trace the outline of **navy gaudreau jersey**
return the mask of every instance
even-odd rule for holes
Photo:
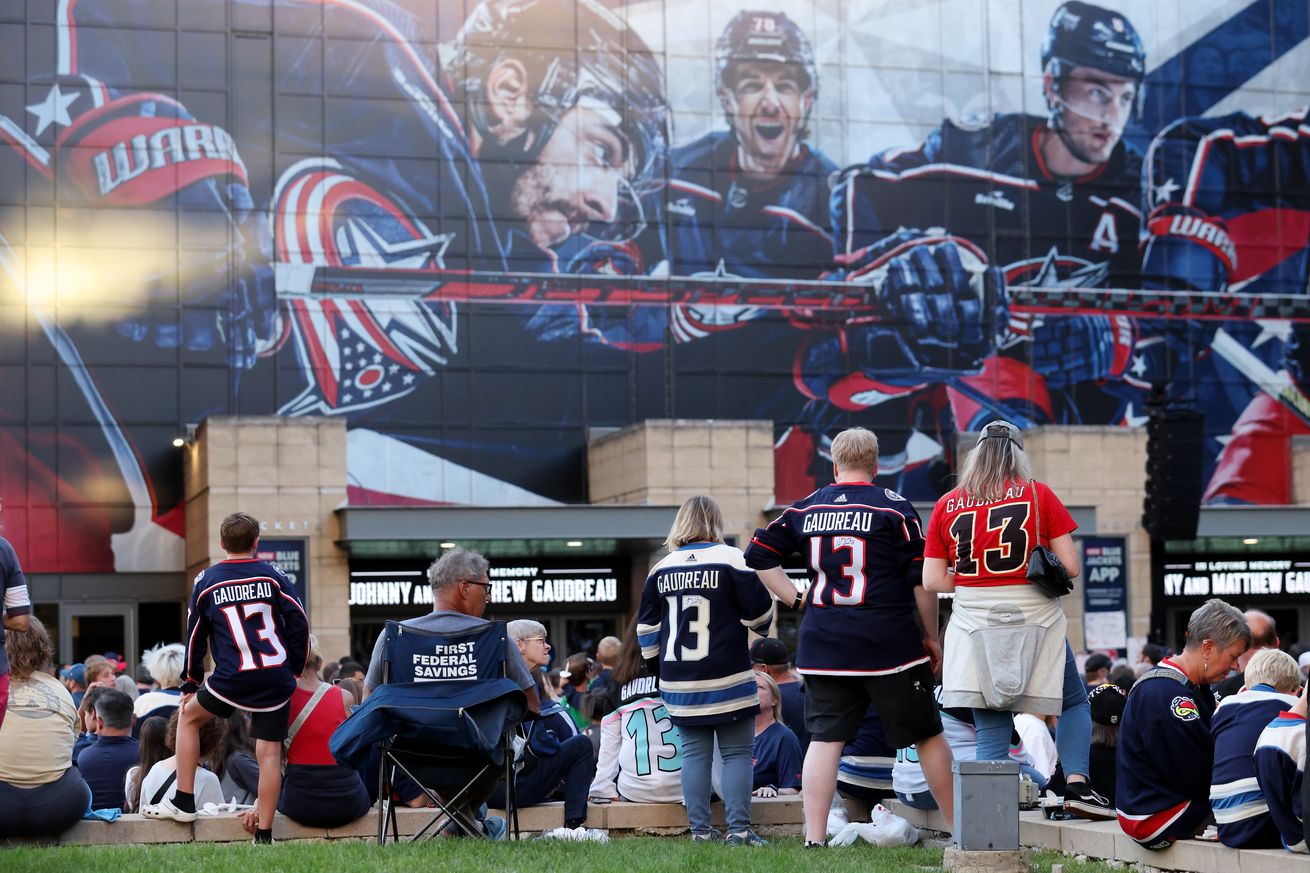
[[[188,613],[186,682],[198,685],[203,681],[214,697],[246,711],[269,711],[278,709],[290,699],[299,673],[303,671],[308,655],[308,620],[289,578],[273,563],[239,557],[218,562],[196,576]],[[215,664],[214,672],[204,679],[204,658],[208,651]]]
[[[797,552],[808,562],[811,580],[798,636],[797,668],[802,674],[866,676],[894,673],[927,661],[915,615],[914,587],[921,584],[924,541],[919,516],[908,500],[892,491],[872,484],[846,482],[825,486],[787,509],[765,529],[757,530],[746,552],[747,565],[757,569],[775,567]]]
[[[658,661],[658,689],[675,724],[711,724],[736,720],[758,711],[758,698],[749,652],[747,630],[761,627],[771,619],[773,599],[754,571],[747,568],[740,550],[723,543],[692,542],[671,552],[652,569],[643,588],[637,626],[638,641],[647,662]]]

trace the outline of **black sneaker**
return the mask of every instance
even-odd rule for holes
[[[1091,820],[1112,820],[1116,818],[1116,811],[1107,799],[1096,792],[1085,782],[1066,784],[1064,799],[1064,809],[1080,818]]]
[[[805,840],[804,849],[823,849],[827,848],[826,842]]]
[[[724,840],[722,833],[715,829],[711,828],[708,832],[698,833],[692,833],[691,838],[692,842],[703,843],[720,843]]]
[[[729,833],[726,838],[727,845],[742,846],[764,846],[768,845],[767,841],[758,835],[751,829],[747,829],[746,831],[737,833]]]

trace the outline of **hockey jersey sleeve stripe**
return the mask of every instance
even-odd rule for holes
[[[638,643],[643,652],[643,656],[648,658],[653,657],[658,653],[658,646],[661,629],[661,624],[649,625],[643,625],[639,624],[636,629]],[[654,649],[652,653],[647,653],[647,649]]]
[[[1181,817],[1191,805],[1191,801],[1184,801],[1183,803],[1161,812],[1145,815],[1131,815],[1117,810],[1118,819],[1122,830],[1139,843],[1150,843],[1164,833],[1170,825]]]
[[[4,592],[3,609],[10,615],[19,615],[28,614],[31,605],[26,584],[6,588]]]
[[[748,619],[742,619],[741,624],[750,629],[756,628],[770,621],[773,615],[773,608],[771,604],[768,610],[757,617]]]
[[[763,208],[763,213],[785,219],[799,225],[804,229],[820,237],[831,245],[832,241],[831,235],[826,231],[795,210],[775,205],[770,205]]]
[[[732,675],[711,679],[684,681],[663,680],[660,684],[661,692],[669,691],[687,693],[698,691],[714,691],[741,686],[750,682],[753,690],[754,676],[754,670],[747,670]]]
[[[678,190],[719,203],[723,203],[723,197],[717,192],[703,186],[688,181],[683,179],[671,178],[668,182],[668,186],[673,189]]]

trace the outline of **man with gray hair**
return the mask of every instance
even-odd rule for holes
[[[1245,680],[1245,671],[1250,660],[1258,651],[1266,649],[1279,649],[1280,641],[1277,631],[1275,621],[1268,613],[1257,609],[1246,610],[1244,616],[1251,633],[1251,646],[1237,662],[1237,672],[1217,684],[1214,689],[1216,703],[1238,692],[1248,684]]]
[[[430,566],[427,574],[433,596],[433,610],[428,614],[401,622],[402,626],[435,633],[458,633],[485,626],[488,622],[483,616],[490,597],[489,561],[477,552],[457,547],[448,550]],[[534,681],[514,640],[507,633],[505,642],[507,675],[525,692],[530,712],[540,712],[540,701]],[[459,805],[471,814],[492,794],[498,774],[493,767],[488,776],[474,785]],[[365,698],[382,683],[384,634],[380,634],[373,651],[364,683]],[[488,834],[498,838],[505,832],[504,821],[493,817],[482,823]]]
[[[1185,648],[1181,654],[1167,658],[1139,679],[1129,696],[1121,722],[1117,758],[1116,804],[1119,823],[1124,832],[1147,849],[1163,849],[1177,839],[1190,839],[1211,821],[1210,778],[1216,749],[1210,730],[1210,710],[1203,706],[1206,685],[1224,677],[1250,645],[1251,633],[1243,613],[1220,599],[1210,599],[1189,618]]]

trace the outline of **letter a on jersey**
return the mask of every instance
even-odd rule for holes
[[[1116,223],[1113,215],[1106,210],[1102,214],[1096,227],[1090,249],[1112,253],[1117,253],[1119,249],[1119,243]]]

